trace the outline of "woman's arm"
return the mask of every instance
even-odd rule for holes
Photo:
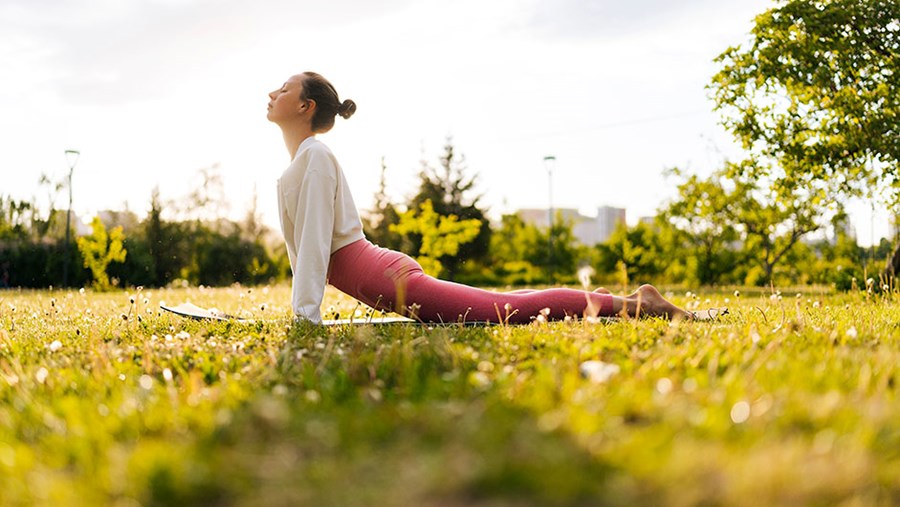
[[[301,156],[309,159],[297,161],[307,163],[307,168],[297,193],[292,221],[292,236],[297,256],[293,271],[292,288],[292,307],[295,315],[317,323],[321,322],[321,305],[323,300],[331,248],[335,217],[336,169],[330,158],[325,154],[313,149]]]

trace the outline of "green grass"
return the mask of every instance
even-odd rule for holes
[[[426,505],[888,505],[900,503],[900,329],[900,305],[890,297],[808,291],[736,296],[730,292],[673,296],[679,305],[728,305],[733,313],[715,323],[674,323],[653,319],[596,324],[579,322],[474,328],[397,325],[324,328],[290,322],[288,288],[173,289],[96,294],[71,291],[0,292],[0,505]],[[159,313],[158,305],[188,301],[257,319],[255,323],[199,322]],[[590,359],[617,365],[620,371],[602,383],[582,377],[579,366]],[[329,292],[326,306],[346,317],[358,309],[353,302]]]

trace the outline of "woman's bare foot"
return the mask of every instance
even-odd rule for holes
[[[628,315],[633,316],[655,316],[666,317],[671,319],[676,318],[692,319],[692,314],[678,307],[664,298],[654,286],[650,285],[642,285],[633,293],[622,298],[622,303]]]

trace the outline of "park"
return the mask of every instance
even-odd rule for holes
[[[862,247],[847,202],[860,199],[897,211],[900,161],[900,4],[886,0],[778,0],[756,14],[746,41],[716,50],[715,72],[704,81],[711,109],[741,150],[705,173],[683,163],[657,171],[672,193],[647,221],[618,223],[601,242],[580,242],[573,222],[553,206],[573,185],[546,168],[547,182],[530,183],[550,198],[543,224],[515,212],[491,212],[482,178],[491,178],[463,152],[482,148],[471,137],[447,135],[437,156],[422,148],[413,192],[398,200],[383,156],[377,185],[358,196],[350,221],[359,237],[408,257],[428,276],[494,292],[554,288],[579,289],[587,301],[583,312],[542,310],[524,319],[508,304],[494,320],[418,319],[416,294],[397,282],[398,306],[374,308],[329,284],[311,314],[298,310],[298,276],[310,252],[298,254],[282,215],[282,234],[265,222],[255,186],[244,215],[228,215],[227,167],[211,164],[184,178],[182,196],[153,186],[145,211],[96,209],[89,226],[73,223],[73,202],[90,198],[73,190],[91,151],[65,147],[65,175],[40,175],[33,199],[0,189],[0,506],[315,505],[329,506],[888,505],[900,504],[900,286],[900,241],[895,231]],[[269,94],[269,120],[281,127],[292,159],[313,136],[324,95],[308,96],[318,75],[304,73]],[[630,293],[651,282],[680,312],[649,315],[631,307],[599,314],[588,298]],[[324,80],[335,99],[330,117],[349,118],[357,109]],[[326,140],[351,152],[340,140],[342,123]],[[509,166],[504,178],[515,179],[527,169]],[[173,307],[198,309],[197,315],[172,312]]]

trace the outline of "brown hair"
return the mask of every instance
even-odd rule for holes
[[[333,85],[322,76],[314,72],[307,71],[302,73],[303,78],[301,98],[305,100],[313,100],[316,104],[316,111],[312,120],[312,128],[314,132],[321,133],[327,132],[334,126],[336,114],[345,119],[349,118],[356,112],[356,105],[354,101],[348,99],[341,102]]]

